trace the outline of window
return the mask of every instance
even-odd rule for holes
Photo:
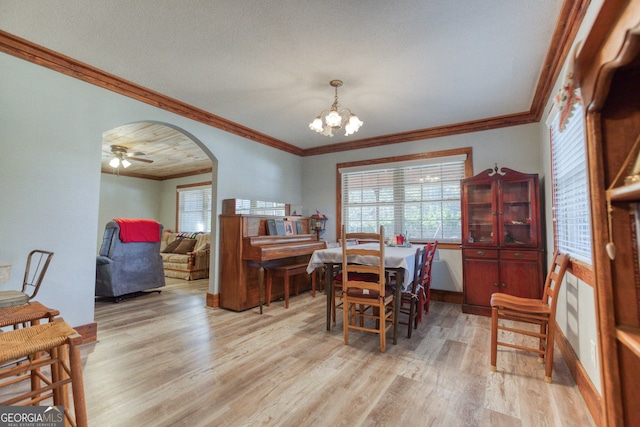
[[[574,258],[591,265],[591,237],[589,199],[583,115],[583,110],[580,103],[576,103],[574,109],[573,116],[569,118],[564,131],[559,131],[559,113],[554,119],[551,126],[551,140],[553,187],[553,216],[556,247],[559,251],[570,254]]]
[[[260,201],[241,199],[236,199],[236,204],[235,213],[240,214],[269,215],[282,216],[286,215],[286,203]]]
[[[461,243],[461,223],[460,180],[465,178],[465,172],[470,169],[470,156],[460,153],[460,149],[436,153],[424,153],[430,156],[410,156],[410,160],[395,159],[391,162],[380,159],[372,165],[370,161],[363,165],[338,165],[341,178],[341,205],[342,221],[348,232],[374,232],[382,225],[387,236],[394,234],[407,234],[410,239],[416,241],[437,240],[441,242]],[[457,154],[445,155],[453,152]]]
[[[211,183],[203,183],[199,184],[184,186],[177,186],[178,209],[177,228],[179,232],[211,232],[211,210],[212,200]]]

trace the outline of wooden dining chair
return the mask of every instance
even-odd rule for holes
[[[438,241],[436,241],[427,243],[426,250],[422,281],[419,291],[420,303],[419,302],[420,309],[424,308],[424,312],[427,316],[429,314],[430,298],[432,271],[433,263],[437,249]],[[416,325],[422,318],[422,311],[416,318]]]
[[[386,332],[393,327],[394,299],[394,292],[391,288],[385,285],[384,248],[384,230],[381,225],[380,232],[376,236],[378,243],[377,247],[348,246],[343,243],[342,248],[343,310],[343,320],[344,342],[348,345],[349,329],[378,333],[380,340],[380,352],[386,352]],[[344,240],[347,236],[343,225],[342,234]],[[363,307],[372,307],[371,313]],[[369,325],[373,319],[374,326]],[[366,322],[368,318],[370,322]]]
[[[406,316],[406,323],[403,318],[398,321],[399,324],[407,325],[407,337],[411,338],[413,329],[416,329],[418,324],[417,317],[421,309],[420,303],[421,299],[419,294],[423,278],[423,272],[427,250],[427,246],[421,246],[416,249],[414,260],[414,274],[411,283],[401,293],[401,297],[399,314]]]
[[[335,326],[337,308],[342,306],[342,285],[343,287],[342,270],[341,265],[336,265],[332,274],[333,285],[331,289],[332,293],[331,299],[332,303],[332,321]],[[377,242],[377,233],[365,233],[361,232],[343,233],[342,237],[339,241],[340,246],[346,246],[348,247],[357,245],[361,243],[366,243]]]
[[[491,298],[492,315],[491,338],[491,370],[496,372],[497,349],[498,345],[539,354],[539,362],[545,362],[545,382],[551,383],[552,377],[554,342],[554,336],[556,325],[556,310],[559,290],[571,258],[566,254],[554,253],[552,265],[546,279],[542,299],[532,299],[519,297],[502,293],[494,293]],[[521,345],[498,341],[498,329],[537,338],[539,342],[538,348],[529,347]],[[535,324],[539,325],[539,332],[523,329],[516,326],[508,327],[498,322],[503,319]]]

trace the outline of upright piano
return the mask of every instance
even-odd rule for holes
[[[236,311],[241,311],[260,306],[261,299],[260,288],[264,289],[264,268],[281,265],[307,262],[314,251],[325,247],[325,242],[317,240],[316,233],[311,233],[309,217],[295,216],[277,216],[224,213],[220,216],[220,307]],[[282,219],[293,222],[297,226],[292,227],[296,234],[284,235],[269,235],[267,223],[268,219]],[[292,280],[301,280],[300,289],[304,290],[310,288],[310,279],[299,275]],[[274,280],[274,296],[283,292],[278,282]]]

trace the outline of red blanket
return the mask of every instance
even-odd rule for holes
[[[130,242],[160,242],[160,224],[154,220],[142,219],[137,219],[115,218],[114,221],[117,222],[120,228],[120,240],[125,243]]]

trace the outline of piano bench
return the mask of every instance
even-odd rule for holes
[[[307,270],[308,263],[302,264],[283,265],[276,267],[270,267],[266,268],[266,305],[270,306],[272,286],[273,277],[282,277],[284,280],[284,288],[285,308],[289,308],[290,277],[302,274],[307,274],[306,268]],[[312,276],[312,293],[315,297],[315,273]],[[299,291],[299,283],[296,281],[295,290],[295,294],[298,295]]]

